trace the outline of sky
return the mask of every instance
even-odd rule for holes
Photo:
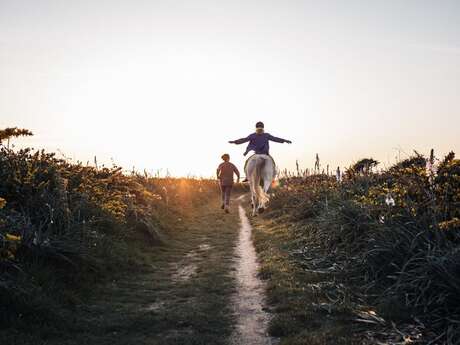
[[[0,0],[0,128],[16,126],[33,130],[34,137],[14,141],[15,147],[28,146],[56,151],[74,161],[93,162],[95,155],[100,165],[113,162],[124,167],[176,175],[211,176],[225,151],[242,170],[244,146],[230,145],[228,141],[250,135],[257,121],[264,121],[267,133],[294,141],[292,145],[272,143],[271,152],[280,168],[294,169],[296,159],[302,168],[313,167],[316,152],[324,165],[345,167],[362,157],[374,157],[387,166],[417,150],[426,155],[432,147],[439,157],[452,150],[460,153],[460,1],[431,0],[345,0],[314,1],[234,0],[230,1],[128,0]]]

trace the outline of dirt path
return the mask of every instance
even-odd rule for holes
[[[128,345],[159,344],[164,345],[233,344],[246,345],[273,344],[265,332],[269,316],[264,311],[264,286],[257,277],[258,268],[255,251],[251,239],[251,229],[243,208],[235,201],[229,214],[224,214],[216,201],[193,211],[182,220],[183,226],[170,230],[165,245],[153,247],[146,245],[137,249],[145,262],[141,270],[137,267],[96,291],[90,301],[86,301],[75,309],[72,331],[58,332],[40,344],[67,344]]]
[[[236,250],[236,268],[237,290],[233,298],[234,310],[237,318],[236,323],[236,329],[232,337],[232,344],[261,345],[270,345],[278,342],[267,335],[267,331],[269,319],[269,314],[264,310],[265,306],[265,287],[258,275],[259,266],[255,249],[252,240],[252,228],[246,215],[244,208],[239,203],[238,207],[241,226],[240,229],[238,243]]]

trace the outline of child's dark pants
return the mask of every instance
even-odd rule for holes
[[[221,185],[221,192],[222,200],[222,204],[226,206],[229,206],[230,199],[232,188],[234,186],[230,185],[225,185],[227,186]]]

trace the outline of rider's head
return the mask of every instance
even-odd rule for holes
[[[259,121],[259,122],[256,123],[256,133],[259,134],[263,133],[264,131],[264,123]]]
[[[230,158],[229,154],[226,153],[221,156],[222,160],[225,160],[223,161],[227,162],[231,159]]]

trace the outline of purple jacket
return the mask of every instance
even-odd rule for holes
[[[253,133],[247,137],[232,141],[236,144],[241,144],[246,142],[250,142],[249,143],[244,154],[246,156],[248,152],[252,150],[257,154],[269,154],[269,141],[275,141],[273,142],[283,143],[289,141],[281,138],[274,137],[268,133],[260,133],[262,134]]]

